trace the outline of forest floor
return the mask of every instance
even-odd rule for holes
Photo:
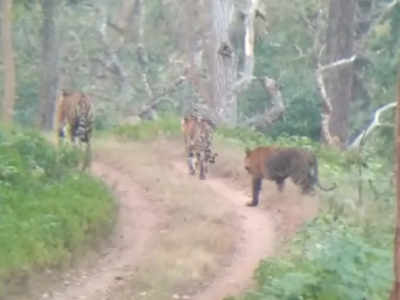
[[[242,166],[243,155],[239,150],[217,146],[218,155],[216,164],[211,166],[207,180],[201,180],[188,174],[183,151],[183,143],[179,140],[161,138],[151,142],[141,142],[99,141],[94,145],[95,157],[91,172],[105,181],[113,190],[118,206],[115,227],[110,237],[73,261],[72,266],[65,267],[62,271],[46,270],[44,275],[25,283],[26,291],[15,300],[36,300],[43,299],[66,300],[84,299],[89,300],[177,299],[220,300],[230,295],[237,295],[252,284],[252,276],[261,259],[273,255],[279,255],[282,241],[290,236],[305,222],[318,213],[318,199],[300,194],[296,186],[289,183],[283,193],[278,193],[273,184],[264,181],[261,206],[248,208],[245,204],[250,198],[250,179]]]

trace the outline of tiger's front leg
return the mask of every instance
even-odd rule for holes
[[[257,206],[259,201],[259,195],[261,190],[262,184],[262,178],[258,177],[253,177],[252,180],[252,201],[247,203],[247,206]]]

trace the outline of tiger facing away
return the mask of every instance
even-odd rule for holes
[[[58,100],[56,119],[56,127],[59,143],[61,143],[68,134],[71,142],[73,145],[86,144],[85,157],[82,168],[83,170],[90,166],[91,158],[90,140],[91,138],[94,115],[93,108],[90,99],[82,92],[71,92],[63,90]]]
[[[328,191],[332,190],[336,188],[336,183],[329,187],[324,187],[320,185],[318,175],[318,165],[316,157],[313,153],[307,150],[295,148],[263,147],[259,147],[253,150],[246,149],[246,155],[244,161],[245,168],[252,177],[252,201],[246,204],[249,206],[257,206],[259,201],[259,195],[262,184],[262,179],[274,181],[277,185],[279,191],[283,191],[286,178],[290,177],[294,183],[300,186],[303,193],[312,193],[316,184],[321,190]]]
[[[198,171],[200,179],[204,180],[208,171],[208,163],[215,163],[215,159],[218,154],[216,153],[212,153],[211,146],[212,148],[212,140],[214,128],[212,123],[208,120],[191,115],[184,118],[181,122],[185,145],[185,149],[189,171],[190,175],[195,175],[197,170]]]

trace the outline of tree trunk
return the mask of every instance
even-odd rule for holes
[[[237,95],[253,80],[254,60],[254,21],[259,0],[238,1],[232,0],[201,0],[185,4],[185,24],[187,28],[185,32],[185,38],[189,64],[187,76],[198,96],[206,100],[209,109],[212,113],[214,121],[230,126],[235,126],[237,122]]]
[[[41,30],[42,38],[41,60],[40,83],[40,97],[39,116],[37,122],[38,128],[48,130],[52,128],[53,121],[52,123],[54,113],[58,87],[59,77],[58,67],[59,55],[59,51],[54,18],[56,7],[56,1],[50,0],[42,0],[43,21]]]
[[[237,124],[237,97],[233,90],[233,86],[237,76],[237,55],[229,37],[230,27],[234,14],[235,8],[232,0],[212,0],[213,28],[213,37],[212,66],[211,70],[213,87],[213,98],[212,105],[220,122],[233,126]]]
[[[352,98],[353,78],[353,63],[349,64],[343,64],[339,67],[331,69],[329,73],[325,72],[324,78],[327,96],[331,101],[331,110],[325,106],[323,114],[329,114],[329,122],[328,126],[329,133],[333,140],[338,140],[342,145],[346,142],[348,135],[348,115],[350,102]],[[327,36],[326,59],[325,64],[331,64],[337,61],[350,58],[353,54],[354,32],[354,24],[355,0],[330,0],[328,27]],[[324,131],[322,131],[323,138],[327,141],[329,141]]]
[[[2,38],[3,61],[4,67],[4,88],[3,111],[2,115],[3,121],[7,124],[11,124],[13,119],[15,98],[15,72],[14,53],[12,35],[11,17],[12,13],[12,0],[1,0],[2,22],[1,26]]]
[[[395,232],[394,251],[394,273],[395,277],[391,294],[390,300],[400,300],[400,70],[398,71],[397,94],[397,109],[396,128],[397,126],[396,135],[396,164],[397,168],[396,173],[396,178],[397,184],[396,183],[397,206],[397,211]]]

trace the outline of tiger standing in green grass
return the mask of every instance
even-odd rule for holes
[[[79,91],[73,92],[63,90],[57,101],[56,126],[59,144],[63,141],[67,134],[68,135],[72,144],[80,146],[81,144],[85,145],[85,158],[82,167],[83,171],[90,166],[91,160],[91,139],[94,116],[93,107],[89,97],[82,92]]]

